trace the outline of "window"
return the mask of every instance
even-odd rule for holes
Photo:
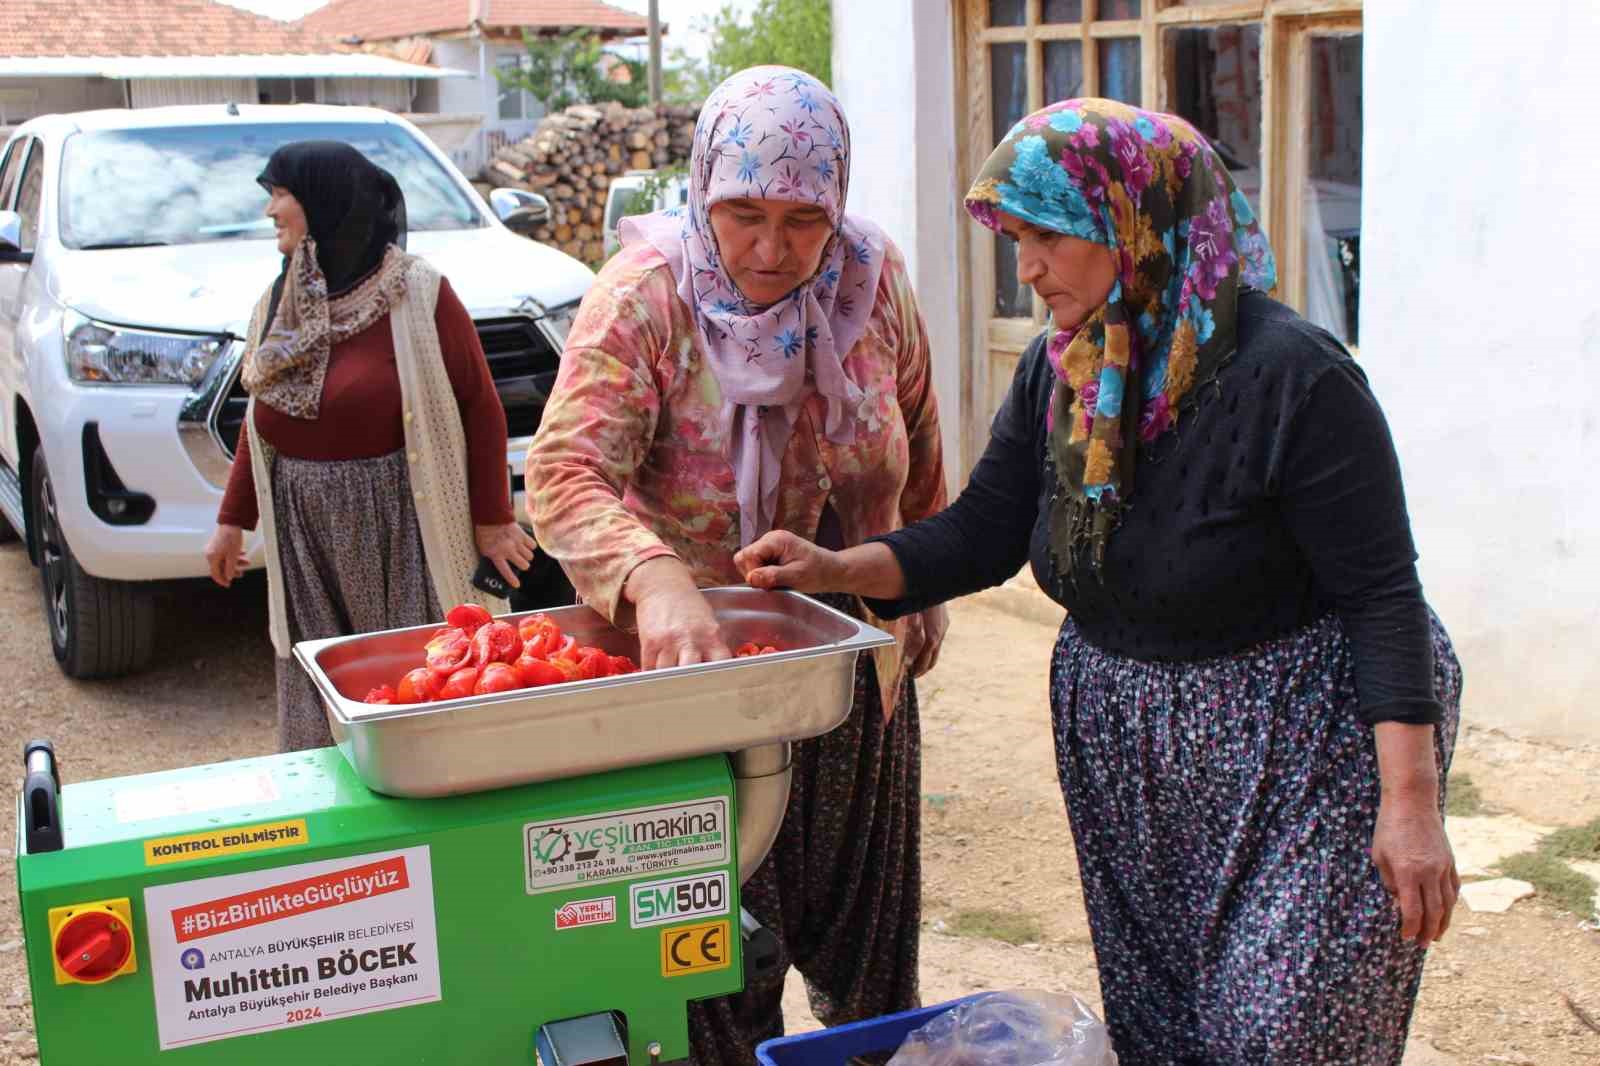
[[[18,177],[30,138],[20,137],[12,141],[3,161],[0,161],[0,210],[8,209],[12,192]]]
[[[500,76],[496,80],[499,89],[498,102],[498,117],[503,120],[521,120],[529,116],[531,100],[529,94],[522,90],[508,85],[504,78],[514,78],[529,67],[529,56],[524,55],[503,55],[498,58],[496,66]]]
[[[36,139],[23,167],[18,189],[16,210],[21,217],[21,250],[25,252],[34,251],[37,243],[42,205],[44,153],[38,147]]]

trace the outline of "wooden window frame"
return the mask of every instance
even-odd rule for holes
[[[1139,19],[1098,20],[1099,0],[1083,0],[1083,19],[1076,23],[1042,23],[1042,0],[1026,0],[1024,26],[989,27],[989,0],[952,0],[950,7],[954,45],[956,100],[965,102],[956,122],[959,188],[965,189],[1003,131],[993,131],[988,46],[1000,43],[1024,43],[1027,47],[1029,113],[1043,106],[1045,41],[1081,40],[1084,94],[1100,92],[1099,40],[1140,39],[1140,98],[1143,107],[1169,112],[1168,59],[1162,36],[1167,28],[1208,28],[1249,23],[1261,26],[1262,185],[1260,215],[1279,262],[1279,298],[1295,307],[1303,304],[1305,246],[1300,234],[1302,204],[1288,193],[1305,180],[1305,126],[1310,38],[1320,34],[1361,33],[1363,0],[1257,0],[1189,5],[1177,0],[1142,0]],[[1021,354],[1048,317],[1042,301],[1035,298],[1029,318],[995,318],[994,243],[977,235],[973,226],[959,226],[958,253],[965,268],[959,296],[961,316],[969,325],[962,344],[961,391],[961,469],[971,470],[987,441],[987,426],[994,404],[993,357]]]

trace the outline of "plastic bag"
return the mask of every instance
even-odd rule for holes
[[[1076,996],[1026,991],[989,992],[967,999],[910,1034],[890,1061],[889,1066],[1116,1066],[1117,1060],[1104,1024]]]

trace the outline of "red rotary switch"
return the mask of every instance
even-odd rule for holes
[[[96,983],[110,979],[121,971],[132,953],[132,938],[128,926],[118,915],[107,910],[89,910],[72,916],[58,930],[54,939],[54,950],[57,962],[61,969],[74,980],[86,983]]]

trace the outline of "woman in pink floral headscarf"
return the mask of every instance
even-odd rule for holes
[[[618,624],[638,626],[643,667],[684,665],[730,657],[699,587],[741,583],[733,553],[773,529],[848,547],[935,513],[946,503],[938,423],[924,326],[899,252],[875,225],[845,213],[850,163],[848,126],[833,94],[808,74],[779,66],[735,74],[711,94],[697,124],[686,209],[623,221],[623,249],[602,271],[572,328],[556,385],[527,461],[528,508],[541,546],[561,562],[585,601]],[[755,1042],[780,1033],[783,972],[792,963],[806,975],[817,1016],[835,1024],[915,1006],[920,885],[918,828],[920,757],[914,677],[932,666],[946,625],[942,608],[888,623],[900,642],[860,662],[851,716],[836,732],[796,746],[789,812],[770,857],[744,888],[744,907],[779,936],[785,965],[739,995],[691,1008],[691,1044],[698,1063],[752,1062]],[[840,597],[834,603],[860,616],[860,600]]]

